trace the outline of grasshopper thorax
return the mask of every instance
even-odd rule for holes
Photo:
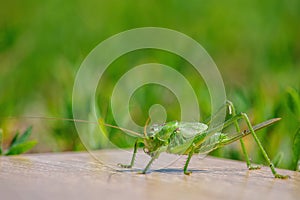
[[[152,155],[152,153],[158,150],[161,146],[165,146],[168,145],[170,137],[178,130],[178,123],[177,121],[174,121],[170,122],[162,124],[155,124],[149,127],[149,128],[147,131],[146,138],[145,136],[144,143],[145,147],[144,148],[144,152],[150,155]]]

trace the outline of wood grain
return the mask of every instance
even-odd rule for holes
[[[264,167],[260,170],[250,171],[247,170],[244,162],[221,159],[210,157],[201,160],[193,157],[189,168],[194,172],[189,176],[184,175],[182,170],[186,157],[181,157],[173,164],[165,168],[153,171],[145,175],[138,174],[136,170],[117,170],[109,168],[95,160],[89,153],[83,152],[84,153],[32,154],[8,157],[0,157],[0,199],[95,199],[99,200],[106,199],[197,199],[299,199],[300,195],[300,173],[286,170],[277,170],[281,173],[290,175],[292,179],[284,180],[274,179],[269,167]],[[110,156],[117,160],[131,160],[123,151],[113,150],[97,151],[97,156]],[[162,155],[159,159],[163,159],[167,155]]]

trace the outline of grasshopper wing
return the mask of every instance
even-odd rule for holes
[[[241,132],[236,132],[228,133],[230,132],[225,133],[217,132],[210,135],[206,137],[205,141],[197,148],[197,152],[200,154],[206,154],[216,149],[224,146],[240,139],[251,133],[251,131],[249,130],[245,130]],[[274,118],[261,123],[256,125],[252,127],[254,131],[257,131],[263,128],[267,127],[280,120],[280,118]]]
[[[180,132],[183,136],[184,138],[188,139],[192,138],[196,135],[201,133],[208,129],[208,126],[205,124],[198,122],[180,122],[178,127]]]
[[[168,147],[168,153],[177,154],[185,154],[186,150],[190,147],[193,141],[195,136],[201,134],[207,130],[208,126],[205,124],[197,122],[180,122],[178,126],[178,130],[176,130],[170,139]]]
[[[220,132],[217,132],[210,136],[206,138],[206,139],[197,149],[197,154],[198,152],[200,156],[201,154],[201,157],[205,156],[205,155],[214,150],[215,150],[223,139],[227,139],[228,135]]]

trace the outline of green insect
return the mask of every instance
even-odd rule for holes
[[[252,166],[242,138],[247,135],[251,134],[256,142],[268,164],[275,178],[279,178],[284,179],[290,177],[285,175],[281,175],[277,173],[267,154],[257,136],[255,132],[256,131],[272,124],[280,120],[280,118],[276,118],[268,120],[255,126],[252,126],[247,115],[243,113],[236,114],[234,106],[231,102],[227,101],[225,106],[228,106],[229,112],[232,116],[229,120],[225,121],[222,125],[209,129],[207,124],[196,122],[180,122],[174,121],[159,125],[153,125],[147,128],[148,119],[144,128],[144,137],[138,137],[135,143],[132,158],[129,165],[119,164],[120,167],[125,168],[131,168],[133,167],[139,143],[142,143],[144,152],[148,154],[151,158],[149,162],[141,173],[146,174],[154,160],[157,159],[162,152],[166,152],[171,154],[186,155],[188,156],[183,169],[184,174],[190,175],[192,171],[188,171],[188,166],[192,156],[195,154],[205,154],[219,148],[238,140],[240,140],[241,146],[246,159],[248,169],[251,170],[261,168],[258,166]],[[220,132],[224,129],[232,124],[235,124],[236,134],[228,134]],[[238,122],[239,119],[244,119],[249,129],[241,132]],[[112,127],[111,125],[104,124]]]
[[[148,127],[148,119],[144,128],[144,135],[142,138],[140,134],[130,130],[105,123],[100,118],[99,122],[93,122],[84,120],[50,117],[23,117],[26,118],[56,120],[58,119],[68,121],[88,123],[96,123],[102,126],[106,126],[118,129],[132,134],[137,137],[134,147],[133,154],[129,165],[121,164],[117,164],[123,168],[131,168],[133,167],[137,151],[139,144],[142,144],[144,152],[148,154],[151,158],[149,162],[141,173],[146,174],[154,160],[157,159],[162,152],[166,152],[172,154],[183,155],[187,155],[187,159],[183,169],[184,174],[190,175],[192,171],[188,171],[188,166],[192,156],[195,154],[206,154],[216,149],[236,141],[240,139],[241,146],[246,160],[247,166],[249,170],[259,169],[259,166],[252,166],[242,138],[247,135],[251,134],[256,142],[267,162],[275,178],[285,179],[290,177],[286,175],[281,175],[277,173],[274,166],[268,156],[257,136],[255,132],[256,131],[271,125],[280,120],[280,118],[271,119],[256,125],[252,126],[248,117],[245,113],[236,114],[233,104],[229,100],[225,103],[228,108],[231,118],[218,126],[212,128],[208,128],[208,125],[200,122],[180,122],[174,121],[159,125],[155,124]],[[236,131],[235,133],[222,133],[222,129],[234,124]],[[248,130],[241,131],[238,122],[239,119],[244,119],[248,127]]]

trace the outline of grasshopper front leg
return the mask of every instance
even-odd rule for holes
[[[157,159],[162,152],[165,152],[167,147],[165,146],[161,146],[163,147],[160,147],[157,151],[153,152],[151,156],[151,160],[149,161],[147,165],[141,173],[142,174],[146,174],[152,164],[155,159]]]
[[[134,147],[133,155],[131,161],[129,165],[119,163],[118,166],[124,168],[132,168],[134,164],[137,151],[137,147],[138,147],[139,140],[136,140]]]
[[[158,158],[160,153],[162,152],[158,151],[156,152],[155,152],[153,156],[152,156],[150,161],[149,161],[147,165],[141,173],[142,174],[146,174],[154,160]]]
[[[151,159],[148,163],[147,165],[141,173],[142,174],[146,174],[154,160],[158,158],[160,153],[161,152],[156,152],[151,158]]]
[[[240,139],[240,141],[241,147],[245,157],[246,161],[247,167],[249,170],[254,170],[262,168],[259,166],[254,166],[252,165],[247,151],[245,147],[245,145],[243,139]],[[232,102],[227,100],[226,103],[228,107],[229,111],[229,114],[233,115],[231,116],[236,116],[236,113],[235,108]],[[241,130],[240,128],[237,120],[235,120],[234,123],[236,130],[238,133],[242,131]]]

